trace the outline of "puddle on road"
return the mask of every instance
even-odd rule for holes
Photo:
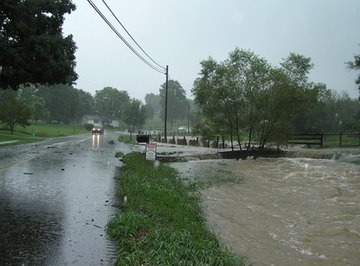
[[[94,147],[91,137],[80,143],[64,144],[47,150],[45,154],[35,159],[24,161],[1,171],[0,188],[0,264],[11,265],[109,265],[113,264],[115,257],[115,244],[107,238],[105,230],[107,222],[118,210],[114,207],[116,184],[114,178],[119,172],[119,161],[114,157],[115,151],[115,145],[108,145],[105,136],[98,136],[98,144]]]
[[[217,169],[221,169],[220,177],[225,171],[239,177],[240,182],[223,183],[218,185],[206,188],[202,192],[204,199],[204,209],[209,225],[219,237],[224,245],[229,246],[233,252],[241,256],[246,256],[249,263],[256,265],[360,265],[360,169],[359,165],[330,160],[298,159],[291,158],[269,159],[260,158],[256,160],[237,161],[227,160],[182,163],[172,165],[181,170],[188,176],[199,176],[204,180],[212,181],[217,178]]]

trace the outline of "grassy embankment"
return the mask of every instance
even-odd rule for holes
[[[89,132],[82,126],[78,126],[61,124],[40,123],[34,124],[25,128],[21,127],[16,127],[14,134],[11,134],[9,130],[3,128],[0,123],[0,142],[7,141],[16,140],[15,144],[19,144],[35,142],[47,139],[47,138],[56,137],[66,136],[84,133]]]
[[[108,224],[108,234],[117,240],[118,248],[117,265],[243,265],[241,258],[233,256],[228,251],[221,248],[214,234],[209,231],[205,223],[200,206],[200,194],[193,185],[184,185],[178,178],[175,170],[162,164],[157,166],[152,162],[146,161],[142,153],[131,153],[123,157],[124,166],[121,176],[119,176],[120,184],[119,196],[121,204],[121,213]]]

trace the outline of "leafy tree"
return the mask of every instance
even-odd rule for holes
[[[308,58],[302,55],[293,53],[289,53],[291,54],[285,59],[280,64],[284,72],[287,76],[290,82],[294,85],[298,87],[306,88],[309,85],[308,80],[308,75],[313,67],[313,65],[311,62],[311,58]]]
[[[156,95],[153,93],[149,93],[151,94],[146,94],[145,99],[145,104],[148,106],[147,109],[151,109],[155,116],[159,116],[161,111],[163,108],[163,106],[161,106],[161,97],[160,95]]]
[[[0,120],[11,132],[12,135],[17,124],[24,127],[30,125],[29,120],[31,117],[31,111],[29,107],[18,99],[16,92],[9,90],[3,90],[0,95]]]
[[[265,90],[269,74],[269,67],[265,60],[259,57],[250,51],[236,49],[229,54],[229,58],[222,63],[218,63],[211,59],[202,62],[203,69],[200,74],[201,76],[195,83],[193,90],[195,96],[195,100],[202,108],[207,119],[206,120],[215,133],[223,136],[228,134],[232,144],[234,135],[241,149],[241,136],[242,132],[247,132],[249,143],[258,129],[256,127],[264,119],[261,115],[260,101],[262,96],[262,90]]]
[[[145,115],[145,119],[148,120],[153,118],[155,114],[154,110],[152,106],[148,104],[146,104],[144,105]]]
[[[88,92],[86,92],[80,89],[77,89],[76,92],[78,95],[79,103],[78,101],[77,111],[77,115],[79,121],[84,115],[94,113],[94,97]]]
[[[43,97],[39,96],[39,88],[32,84],[27,84],[26,86],[20,85],[18,92],[18,96],[21,100],[24,103],[29,107],[30,107],[32,114],[32,118],[35,122],[36,124],[38,120],[48,120],[49,116],[49,111],[47,110],[45,101]]]
[[[352,99],[346,94],[338,97],[335,103],[335,116],[333,121],[334,127],[336,133],[343,132],[359,132],[360,126],[360,107],[359,103],[356,99]]]
[[[131,99],[131,100],[125,111],[125,117],[124,122],[130,127],[140,128],[145,124],[146,112],[145,106],[139,100],[135,99]]]
[[[351,61],[347,62],[348,68],[351,69],[356,70],[360,70],[360,54],[358,55],[354,55],[354,61]],[[358,89],[359,91],[359,95],[360,93],[360,73],[355,81],[356,84],[359,85]],[[360,94],[359,96],[359,102],[360,100]]]
[[[300,55],[292,54],[282,62],[281,67],[271,67],[265,59],[261,58],[250,51],[235,49],[224,62],[218,63],[211,58],[201,62],[202,68],[200,75],[196,80],[192,91],[204,117],[201,122],[202,126],[208,134],[215,134],[223,136],[229,136],[232,144],[235,135],[241,150],[241,136],[246,132],[248,136],[248,150],[253,139],[259,143],[260,148],[264,148],[266,142],[271,140],[280,143],[285,142],[288,136],[293,130],[294,120],[306,101],[304,96],[308,94],[311,85],[307,80],[307,76],[312,66],[310,59]]]
[[[64,20],[64,15],[69,14],[76,9],[71,0],[40,0],[36,1],[32,0],[2,0],[0,3],[0,62],[2,69],[0,83],[0,87],[5,88],[10,87],[16,90],[19,85],[27,82],[34,83],[53,84],[62,83],[71,85],[78,77],[74,70],[75,64],[75,54],[76,47],[71,35],[64,37],[62,33],[62,27]]]
[[[210,139],[217,135],[229,135],[232,143],[233,143],[233,132],[235,123],[233,120],[234,106],[230,101],[236,97],[230,97],[228,87],[224,84],[225,80],[225,72],[226,68],[222,65],[216,62],[213,58],[210,58],[201,62],[202,69],[200,73],[200,77],[195,80],[192,92],[195,96],[195,103],[200,106],[203,117],[195,128],[206,139]]]
[[[125,112],[130,102],[130,97],[126,91],[120,91],[115,88],[110,87],[106,87],[101,90],[97,91],[94,98],[95,108],[97,112],[101,115],[106,116],[114,116],[120,119],[120,120],[124,120],[125,116]]]
[[[187,117],[186,116],[187,105],[186,100],[186,93],[178,81],[172,80],[168,80],[168,101],[167,105],[168,109],[167,111],[168,116],[168,120],[170,121],[171,126],[173,126],[174,121]],[[160,106],[165,106],[165,97],[166,85],[164,82],[159,90],[159,94],[161,98]],[[160,116],[162,120],[165,120],[165,111],[163,107],[160,112]]]
[[[50,87],[44,86],[39,87],[39,96],[43,98],[45,102],[47,110],[49,111],[49,121],[54,121],[68,123],[75,120],[79,118],[79,96],[76,89],[71,86],[60,84],[58,84]]]

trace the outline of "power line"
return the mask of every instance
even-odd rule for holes
[[[163,71],[166,69],[161,69],[155,66],[148,61],[135,50],[125,39],[117,30],[112,24],[98,8],[91,0],[87,0],[88,2],[101,17],[108,25],[113,31],[128,47],[134,54],[146,64],[154,70],[160,73],[165,74],[167,74]]]
[[[102,0],[102,1],[107,8],[111,13],[117,21],[125,31],[128,35],[141,50],[151,61],[161,68],[165,70],[166,68],[159,64],[144,51],[144,50],[137,42],[132,36],[114,13],[112,10],[105,1],[106,0]]]

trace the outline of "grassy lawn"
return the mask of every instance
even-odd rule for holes
[[[0,142],[6,141],[17,140],[16,144],[20,144],[40,141],[48,138],[66,136],[78,134],[87,133],[86,129],[82,126],[78,126],[59,124],[42,123],[38,123],[37,125],[34,124],[25,128],[21,127],[16,127],[14,134],[11,134],[10,131],[5,129],[0,125]]]
[[[360,146],[359,136],[357,135],[343,134],[342,137],[342,147],[353,147]],[[340,145],[340,136],[338,135],[326,135],[324,136],[323,145],[325,147],[339,147]]]
[[[121,207],[121,213],[110,221],[107,233],[117,241],[118,251],[117,265],[243,265],[242,259],[231,255],[229,251],[222,249],[214,234],[207,229],[200,206],[200,195],[194,185],[184,185],[178,178],[175,170],[162,164],[155,166],[153,162],[145,161],[144,154],[138,153],[131,153],[123,156],[124,167],[119,179],[120,186],[118,195]]]

